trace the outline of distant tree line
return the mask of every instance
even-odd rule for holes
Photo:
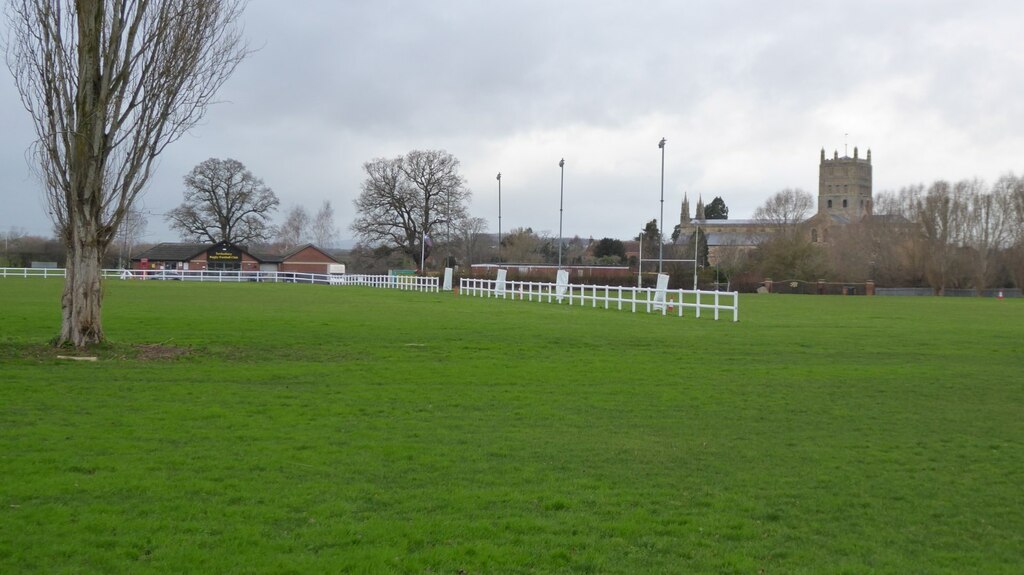
[[[831,227],[826,241],[814,242],[805,220],[812,212],[815,198],[800,190],[784,190],[769,198],[755,216],[767,226],[774,226],[774,233],[766,234],[755,250],[736,255],[729,264],[733,273],[764,278],[862,282],[871,279],[881,286],[930,287],[938,293],[947,288],[973,289],[977,290],[1024,286],[1024,178],[1008,173],[989,186],[978,178],[951,182],[939,180],[928,186],[920,184],[877,194],[874,200],[873,215],[859,222]]]

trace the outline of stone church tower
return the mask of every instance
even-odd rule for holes
[[[680,226],[685,226],[689,224],[691,220],[690,215],[689,203],[687,194],[684,191],[684,198],[681,206],[680,221]]]
[[[832,159],[826,159],[824,147],[821,151],[819,171],[818,214],[830,215],[832,220],[842,224],[856,222],[872,214],[872,177],[871,152],[869,148],[865,159],[858,158],[858,150],[855,146],[852,158],[845,156],[840,158],[836,150]]]

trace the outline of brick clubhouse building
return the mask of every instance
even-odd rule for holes
[[[252,271],[327,274],[331,266],[341,263],[328,253],[312,244],[304,245],[282,254],[276,254],[250,251],[243,246],[237,246],[227,241],[214,244],[172,243],[162,243],[132,258],[132,269],[141,270],[220,271]]]

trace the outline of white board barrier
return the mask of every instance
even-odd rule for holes
[[[653,299],[654,304],[653,308],[664,312],[666,308],[665,304],[669,277],[667,274],[658,274],[656,286]]]
[[[499,269],[497,272],[497,277],[495,287],[495,297],[504,297],[506,290],[506,282],[507,270],[503,269]]]
[[[453,273],[453,269],[449,267],[445,268],[442,290],[445,291],[452,291]]]
[[[568,270],[563,270],[559,269],[557,273],[556,284],[556,298],[559,303],[561,302],[567,290],[569,282],[569,275]]]

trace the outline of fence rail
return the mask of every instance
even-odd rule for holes
[[[721,312],[732,312],[732,322],[738,321],[739,292],[727,292],[696,290],[665,290],[665,301],[658,300],[658,288],[641,288],[621,286],[606,286],[571,284],[563,285],[552,283],[506,280],[503,284],[497,280],[462,278],[459,285],[460,294],[465,296],[541,302],[585,306],[589,303],[591,307],[622,310],[626,308],[634,314],[639,309],[648,313],[673,314],[683,318],[685,310],[690,310],[697,319],[702,316],[702,310],[713,312],[715,321],[719,319]]]
[[[996,288],[980,290],[971,289],[951,288],[945,288],[941,295],[947,297],[977,297],[1000,298],[1018,298],[1023,297],[1021,288]],[[876,295],[883,296],[936,296],[935,288],[876,288]]]
[[[225,283],[256,282],[283,283],[299,283],[329,285],[344,285],[431,292],[439,292],[439,279],[435,277],[350,274],[320,274],[293,272],[249,271],[168,270],[136,270],[106,269],[100,271],[103,279],[139,280],[146,281],[187,281]],[[0,268],[0,278],[65,278],[65,270],[61,268]]]
[[[431,277],[404,275],[378,275],[348,274],[335,277],[335,285],[347,285],[417,291],[436,292],[440,291],[439,277]]]

